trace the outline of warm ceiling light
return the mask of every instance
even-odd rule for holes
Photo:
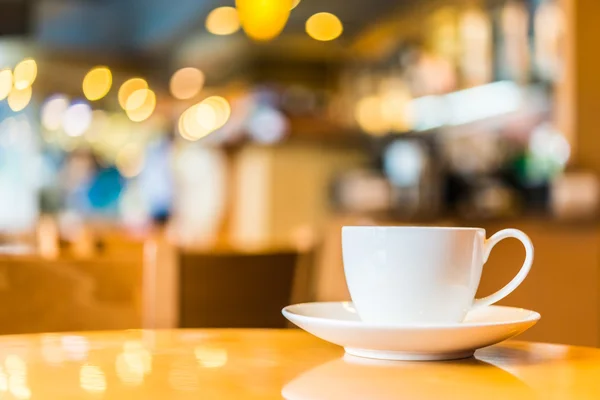
[[[14,87],[18,90],[23,90],[32,85],[35,80],[37,76],[37,65],[34,59],[26,59],[22,61],[15,67],[13,76],[14,78]]]
[[[5,69],[0,71],[0,100],[5,99],[9,94],[12,88],[13,84],[13,75],[11,69]]]
[[[155,109],[156,105],[156,95],[151,89],[142,89],[135,92],[128,98],[125,109],[130,120],[134,122],[140,122],[145,120],[151,116]]]
[[[203,73],[199,69],[190,67],[186,68],[182,68],[174,73],[170,81],[170,89],[171,93],[175,98],[183,100],[192,98],[198,94],[202,88],[205,78]]]
[[[84,95],[88,100],[93,101],[103,98],[109,91],[112,85],[112,74],[109,68],[105,67],[97,67],[90,70],[86,75],[83,81],[83,85],[82,86]]]
[[[29,103],[31,99],[32,94],[32,90],[31,86],[28,86],[21,90],[20,90],[15,87],[13,87],[8,96],[7,100],[8,104],[12,111],[17,112],[23,110]]]
[[[287,21],[293,4],[293,0],[236,0],[236,5],[241,24],[246,34],[251,38],[258,41],[265,41],[270,40],[278,36],[285,26]]]
[[[343,26],[338,17],[330,13],[322,12],[313,15],[306,21],[306,31],[313,39],[321,41],[329,41],[337,38],[343,33]]]
[[[120,88],[118,94],[118,100],[121,107],[125,110],[127,110],[128,99],[134,92],[145,89],[148,89],[148,83],[144,79],[140,78],[132,78],[123,83]],[[130,106],[135,108],[139,107],[143,102],[143,98],[142,101],[137,105],[130,102],[129,103]]]
[[[292,3],[291,9],[297,8],[295,7],[302,1],[300,0],[293,0],[293,5]]]
[[[207,31],[216,35],[229,35],[234,33],[240,29],[240,22],[237,10],[233,7],[220,7],[211,11],[207,16],[205,24]]]

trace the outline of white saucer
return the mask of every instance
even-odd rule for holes
[[[361,321],[350,302],[327,302],[325,303],[309,303],[293,305],[284,308],[282,312],[287,319],[308,332],[324,340],[344,347],[346,352],[355,356],[388,360],[443,360],[465,358],[472,356],[475,350],[498,343],[523,332],[535,324],[540,318],[540,314],[532,311],[519,308],[499,306],[490,306],[470,311],[464,322],[455,324],[400,326],[389,326],[370,324]]]

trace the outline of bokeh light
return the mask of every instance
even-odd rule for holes
[[[107,386],[106,378],[104,373],[102,369],[98,366],[89,364],[81,365],[79,376],[79,381],[81,388],[88,392],[93,393],[100,393],[105,391]]]
[[[215,130],[221,128],[228,121],[231,114],[231,108],[228,101],[224,98],[219,96],[212,96],[207,98],[200,103],[203,107],[203,110],[207,109],[203,106],[209,106],[213,110],[215,117],[214,124],[212,125],[211,130]],[[205,111],[204,115],[207,115]]]
[[[13,75],[11,69],[4,69],[0,71],[0,100],[4,100],[10,93],[13,86]]]
[[[338,17],[330,13],[322,12],[313,15],[306,21],[306,31],[311,38],[320,41],[330,41],[339,37],[343,31],[343,26]]]
[[[178,130],[181,136],[185,139],[192,141],[198,140],[206,136],[225,125],[229,119],[231,114],[231,108],[228,102],[225,98],[218,96],[211,96],[187,109],[180,117],[178,124]]]
[[[218,368],[223,366],[227,364],[228,358],[228,354],[226,349],[222,348],[213,347],[205,346],[199,346],[195,348],[194,353],[198,362],[201,367],[208,368]]]
[[[206,136],[211,133],[211,130],[206,128],[198,122],[197,116],[198,112],[197,110],[199,105],[194,105],[185,111],[180,117],[178,123],[178,130],[181,136],[185,139],[191,141],[195,141],[200,139]]]
[[[247,36],[254,40],[261,41],[268,41],[278,36],[284,28],[287,22],[293,4],[293,0],[236,0],[236,6],[241,24]]]
[[[355,113],[355,118],[361,128],[367,133],[374,135],[381,135],[387,132],[388,126],[382,114],[382,104],[381,99],[377,96],[368,96],[363,98],[356,104]]]
[[[386,83],[386,87],[381,94],[381,111],[382,117],[390,130],[397,132],[405,132],[411,130],[413,126],[413,114],[411,105],[412,97],[408,87],[402,82],[398,80],[391,80]]]
[[[140,90],[148,89],[148,83],[144,79],[140,78],[131,78],[123,83],[120,88],[118,94],[118,100],[121,107],[126,111],[129,97],[134,93]],[[129,102],[129,106],[135,108],[139,108],[144,102],[143,98],[140,103],[136,104]]]
[[[189,99],[197,95],[202,88],[205,78],[203,72],[196,68],[189,67],[180,69],[174,73],[170,81],[170,93],[176,98],[182,100]]]
[[[292,3],[291,9],[293,9],[297,7],[301,1],[302,0],[293,0],[293,5]]]
[[[37,76],[37,64],[34,60],[29,58],[22,61],[15,67],[13,77],[14,75],[14,87],[19,90],[23,90],[31,86],[34,82]]]
[[[151,89],[141,89],[130,95],[126,103],[126,113],[130,120],[134,122],[140,122],[145,120],[151,116],[155,109],[156,105],[156,95]]]
[[[229,35],[237,32],[240,28],[240,22],[237,10],[233,7],[218,7],[211,11],[207,16],[205,24],[207,31],[216,35]]]
[[[84,78],[82,86],[83,92],[86,98],[91,101],[99,100],[105,96],[110,91],[112,84],[112,74],[109,68],[105,67],[95,67],[88,72]]]
[[[217,125],[217,116],[215,111],[211,105],[202,103],[196,107],[196,118],[199,124],[204,128],[209,131],[214,130]]]
[[[140,384],[144,381],[144,377],[151,372],[152,364],[152,354],[146,349],[144,347],[140,341],[129,341],[123,344],[123,352],[118,355],[115,363],[115,367],[118,377],[124,384],[129,385],[136,386]],[[139,205],[136,205],[139,210]]]
[[[17,112],[22,110],[27,107],[31,99],[32,94],[32,90],[31,86],[28,86],[21,90],[20,90],[15,87],[13,87],[8,96],[7,100],[8,104],[12,111]]]
[[[282,140],[288,131],[289,125],[287,118],[278,110],[270,106],[260,106],[254,113],[248,122],[247,125],[248,134],[257,142],[265,144],[271,144]]]
[[[50,131],[55,131],[61,128],[63,121],[64,115],[69,106],[69,99],[64,95],[59,94],[49,97],[41,107],[41,123],[44,128]]]
[[[75,137],[82,136],[90,126],[92,121],[92,112],[91,108],[87,103],[81,102],[77,102],[70,105],[64,114],[62,125],[65,132],[68,136]]]

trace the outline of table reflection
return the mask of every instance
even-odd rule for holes
[[[282,395],[286,400],[365,399],[378,400],[403,398],[410,399],[439,399],[441,393],[446,393],[442,398],[480,399],[529,398],[534,391],[513,374],[495,365],[473,358],[463,360],[446,362],[398,362],[363,359],[346,354],[341,358],[322,364],[296,377],[283,388]]]

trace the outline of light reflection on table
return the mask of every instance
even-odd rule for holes
[[[472,399],[504,399],[557,398],[600,399],[600,349],[518,342],[510,342],[481,350],[472,359],[444,362],[383,362],[344,355],[343,350],[297,330],[231,330],[181,330],[147,331],[140,330],[82,333],[29,335],[0,337],[0,398],[19,399],[199,399],[327,399],[390,399],[403,398],[420,399],[449,398]]]

